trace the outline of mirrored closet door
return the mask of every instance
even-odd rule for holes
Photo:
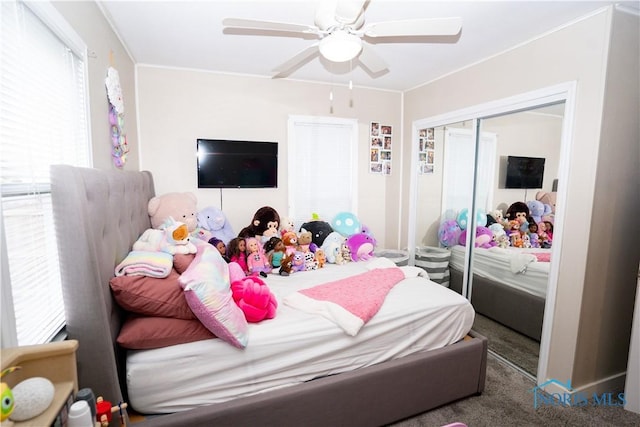
[[[476,311],[474,329],[489,338],[489,350],[533,377],[537,375],[538,359],[553,247],[553,229],[564,115],[564,101],[511,112],[474,118],[436,126],[417,126],[416,133],[418,168],[414,183],[415,227],[411,228],[409,239],[410,253],[413,264],[438,272],[437,259],[446,259],[446,279],[443,284],[469,298]]]

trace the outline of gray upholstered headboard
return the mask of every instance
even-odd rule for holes
[[[80,341],[77,355],[79,388],[90,387],[96,395],[102,395],[107,400],[114,402],[124,401],[126,394],[124,376],[124,352],[117,347],[116,341],[123,319],[123,313],[112,298],[108,281],[114,276],[115,266],[127,256],[132,245],[143,231],[151,227],[147,209],[149,199],[155,195],[153,179],[149,172],[107,171],[54,164],[51,168],[51,186],[54,220],[58,245],[68,337]]]

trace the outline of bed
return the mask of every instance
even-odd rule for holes
[[[250,342],[243,352],[216,338],[151,350],[127,351],[116,342],[127,313],[114,300],[109,286],[115,267],[126,257],[137,238],[150,227],[146,204],[154,194],[153,178],[149,172],[106,171],[58,165],[51,168],[52,199],[59,250],[68,336],[79,341],[77,356],[79,384],[114,402],[132,400],[132,407],[153,415],[136,424],[141,426],[252,425],[382,425],[406,418],[459,399],[481,393],[484,389],[486,367],[487,339],[469,329],[474,315],[458,298],[459,331],[431,329],[421,333],[419,320],[426,306],[418,304],[406,308],[407,316],[394,316],[393,298],[407,292],[414,301],[429,301],[435,315],[427,323],[439,324],[442,318],[453,315],[436,302],[455,294],[437,284],[418,277],[404,280],[393,288],[377,314],[352,338],[326,320],[281,303],[274,319],[250,326]],[[300,277],[270,277],[265,280],[278,297],[332,279],[340,266],[315,271],[299,272]],[[225,394],[226,384],[213,394],[201,393],[212,382],[226,382],[219,372],[203,371],[202,365],[217,365],[237,371],[257,370],[246,377],[244,391]],[[284,335],[299,334],[300,330],[313,331],[297,337],[298,345],[286,350],[272,348],[275,340]],[[366,267],[364,263],[353,263],[340,271],[340,275],[359,274]],[[343,356],[342,365],[325,365],[327,357],[317,351]],[[287,359],[305,360],[313,369],[292,368]],[[283,372],[295,381],[280,382],[266,368]],[[279,366],[253,365],[260,356]],[[244,361],[231,368],[226,353]],[[293,329],[287,330],[279,322],[293,319]],[[375,349],[373,359],[363,357]],[[193,376],[205,380],[196,385]],[[388,336],[397,328],[399,336]],[[418,338],[403,342],[411,334]]]
[[[501,323],[537,341],[541,339],[542,325],[549,272],[551,249],[533,248],[524,249],[518,248],[501,248],[495,247],[490,249],[475,248],[473,262],[472,302],[476,312]],[[465,248],[459,244],[451,248],[450,268],[451,288],[461,293],[465,264]]]

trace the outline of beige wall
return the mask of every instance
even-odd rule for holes
[[[386,191],[389,184],[397,189],[400,177],[401,141],[400,133],[401,94],[397,92],[353,88],[353,107],[349,106],[350,93],[346,87],[334,85],[334,113],[330,114],[329,92],[332,86],[305,82],[143,66],[139,66],[137,73],[140,133],[140,167],[153,173],[158,194],[176,191],[193,191],[197,196],[199,209],[209,206],[220,206],[220,189],[197,189],[195,146],[198,137],[279,141],[279,187],[275,189],[222,189],[222,209],[236,232],[249,224],[256,210],[265,205],[273,206],[282,216],[288,216],[287,169],[287,123],[290,115],[329,116],[357,119],[359,128],[358,151],[358,218],[371,229],[381,248],[397,237],[397,210],[399,195]],[[369,173],[369,127],[371,120],[393,126],[395,143],[392,160],[394,172],[389,176]]]
[[[51,2],[84,41],[90,54],[88,60],[88,79],[93,166],[100,169],[117,169],[114,165],[111,155],[111,134],[108,116],[109,108],[105,86],[105,80],[109,66],[113,67],[118,70],[122,88],[125,108],[125,128],[127,135],[127,140],[130,150],[124,169],[129,170],[139,170],[137,124],[135,92],[135,73],[134,64],[117,36],[113,31],[96,3],[92,2],[62,2]]]
[[[589,249],[586,266],[586,278],[582,298],[582,308],[579,320],[580,327],[577,345],[577,355],[574,378],[581,383],[589,383],[604,377],[617,374],[626,365],[633,311],[634,297],[637,287],[636,276],[640,259],[640,247],[637,240],[640,235],[640,223],[636,220],[620,223],[610,218],[634,218],[640,210],[640,99],[640,25],[638,16],[616,12],[613,19],[606,79],[606,88],[600,136],[601,142],[597,152],[597,163],[593,215],[588,237]]]
[[[611,229],[607,239],[596,242],[592,237],[592,215],[608,209],[609,215],[625,215],[620,206],[610,205],[594,207],[594,203],[601,201],[600,188],[596,186],[596,176],[611,175],[618,181],[630,171],[625,167],[612,173],[613,162],[599,162],[598,157],[602,141],[609,150],[618,152],[621,157],[630,150],[630,139],[605,138],[601,140],[601,130],[607,60],[608,38],[611,23],[612,8],[561,30],[456,73],[425,85],[405,94],[405,114],[403,121],[406,135],[414,121],[569,81],[576,81],[577,91],[567,185],[568,196],[559,202],[559,211],[567,219],[564,224],[562,250],[560,255],[554,320],[551,331],[548,377],[561,379],[574,378],[573,387],[585,385],[589,379],[604,379],[613,371],[620,373],[626,369],[626,351],[619,339],[617,346],[602,344],[580,325],[581,317],[598,314],[600,306],[591,302],[591,288],[607,289],[612,300],[629,296],[609,280],[587,276],[588,261],[595,269],[595,257],[612,249],[627,231],[620,227]],[[628,278],[629,265],[638,266],[637,249],[624,255],[617,259],[606,257],[610,262],[600,276],[622,268],[614,275],[624,281],[634,280],[635,274]],[[614,325],[621,330],[615,335],[629,337],[629,324],[624,316],[611,319],[608,331]],[[578,363],[579,358],[598,357],[598,363]],[[408,204],[408,189],[403,188],[403,206]],[[637,59],[638,49],[630,49]],[[606,316],[616,317],[615,309]],[[409,161],[406,149],[404,161]],[[406,181],[409,171],[404,170]],[[405,138],[405,144],[409,144],[409,138]],[[623,182],[631,183],[627,177]]]

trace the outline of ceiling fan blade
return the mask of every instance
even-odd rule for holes
[[[235,18],[224,18],[222,22],[223,26],[231,28],[240,28],[253,29],[279,31],[294,32],[317,34],[319,30],[315,27],[306,25],[278,22],[258,20]]]
[[[363,43],[362,47],[362,51],[359,56],[358,59],[362,65],[366,68],[373,74],[377,74],[389,69],[388,68],[387,65],[383,59],[378,55],[374,51],[371,47],[364,43]]]
[[[315,43],[301,51],[287,61],[274,68],[272,71],[277,72],[272,78],[280,78],[285,77],[318,55],[319,55],[319,43]]]
[[[367,0],[338,0],[336,5],[335,12],[335,19],[339,22],[345,24],[353,24],[363,12],[363,8]]]
[[[372,37],[422,36],[438,36],[455,35],[460,32],[462,25],[462,19],[458,17],[453,17],[449,18],[432,18],[392,21],[368,24],[363,32],[365,36]]]

